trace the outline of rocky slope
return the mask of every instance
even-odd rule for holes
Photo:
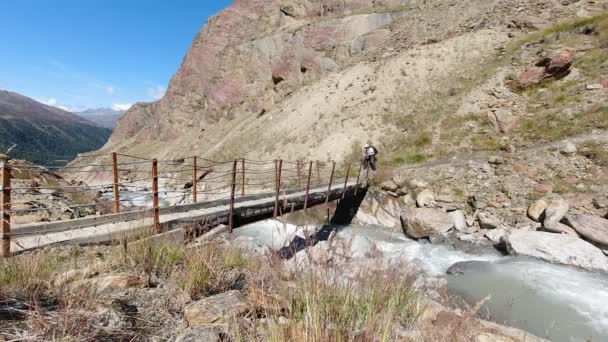
[[[562,19],[594,15],[606,8],[606,1],[407,1],[395,0],[373,1],[266,0],[254,2],[238,1],[211,19],[196,37],[179,70],[173,78],[163,99],[156,103],[135,105],[120,121],[105,150],[122,150],[149,156],[182,156],[194,153],[211,157],[268,157],[338,159],[349,155],[354,145],[366,140],[378,142],[391,158],[401,162],[413,159],[410,144],[431,141],[436,154],[447,154],[454,149],[477,149],[484,145],[485,131],[474,133],[481,138],[455,143],[441,126],[448,125],[448,131],[465,129],[463,116],[479,114],[481,103],[469,100],[486,95],[487,82],[503,86],[509,73],[522,67],[521,61],[532,57],[519,45],[511,51],[511,44],[527,33],[547,27]],[[528,100],[515,98],[513,109],[524,109]],[[502,119],[508,114],[498,112]]]
[[[14,144],[18,145],[10,152],[13,157],[25,159],[41,164],[62,165],[67,161],[56,161],[64,156],[75,156],[79,153],[94,150],[102,146],[107,140],[112,130],[101,127],[90,121],[69,112],[42,104],[24,96],[6,91],[0,91],[0,144],[3,148],[4,152]]]

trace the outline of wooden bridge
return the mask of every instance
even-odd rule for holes
[[[338,210],[350,212],[342,215],[352,218],[356,212],[351,203],[366,193],[368,174],[363,172],[362,164],[356,169],[352,168],[350,163],[286,161],[282,160],[262,161],[239,160],[220,162],[194,157],[172,160],[151,160],[113,153],[108,156],[109,163],[92,165],[78,161],[77,165],[58,168],[38,166],[24,167],[12,171],[8,160],[0,160],[2,227],[0,234],[2,238],[1,256],[6,256],[47,246],[65,244],[86,244],[116,241],[132,235],[148,231],[153,235],[185,227],[192,237],[221,224],[227,225],[229,230],[243,225],[320,205],[329,206],[330,202],[339,201]],[[55,191],[66,194],[99,193],[104,189],[108,190],[109,197],[97,196],[93,203],[73,205],[68,209],[105,207],[112,206],[113,213],[53,222],[41,222],[11,226],[11,216],[17,216],[39,211],[51,212],[56,207],[15,209],[21,203],[16,200],[26,192],[29,196],[42,189]],[[56,173],[67,179],[71,176],[80,177],[84,174],[108,172],[113,179],[113,183],[90,186],[86,185],[47,187],[11,187],[11,181],[17,173],[42,171]],[[124,203],[131,203],[136,197],[144,197],[140,206],[125,207]],[[178,198],[177,203],[161,205],[162,201],[167,202],[171,197]],[[130,159],[119,164],[119,157]],[[145,175],[134,180],[132,175]],[[135,197],[129,189],[137,189]],[[149,182],[149,189],[144,186]],[[151,201],[146,202],[147,195]]]

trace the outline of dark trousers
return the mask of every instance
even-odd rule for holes
[[[364,162],[364,169],[367,170],[369,166],[373,172],[377,170],[376,161],[376,157],[374,154],[373,156],[369,156],[365,157]]]

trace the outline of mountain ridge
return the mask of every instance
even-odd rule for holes
[[[24,95],[0,89],[0,147],[5,151],[13,145],[17,145],[11,152],[11,156],[15,158],[26,159],[39,164],[49,164],[53,166],[62,165],[80,153],[98,149],[106,142],[111,133],[110,129],[101,127],[91,121],[69,112],[40,103]]]
[[[90,108],[83,111],[76,112],[74,113],[93,122],[100,126],[108,128],[115,128],[119,119],[121,118],[125,111],[119,110],[115,110],[111,108],[99,107],[101,108]]]

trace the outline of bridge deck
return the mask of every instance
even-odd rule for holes
[[[11,250],[15,253],[31,250],[46,246],[73,243],[98,243],[112,241],[139,232],[152,226],[153,218],[150,209],[140,211],[58,222],[32,224],[16,226],[12,230]],[[181,226],[204,223],[210,226],[218,225],[227,222],[230,210],[229,201],[225,199],[214,201],[170,207],[161,209],[160,221],[164,231],[175,229]],[[236,198],[234,206],[234,218],[236,226],[272,217],[275,204],[275,193],[262,193]],[[305,191],[295,190],[282,193],[280,197],[280,210],[284,213],[303,209],[305,196]],[[357,188],[362,189],[354,182],[349,182],[345,188],[344,182],[337,181],[331,188],[329,195],[330,201],[353,196]],[[308,208],[324,203],[328,194],[328,185],[311,188],[309,193]]]

